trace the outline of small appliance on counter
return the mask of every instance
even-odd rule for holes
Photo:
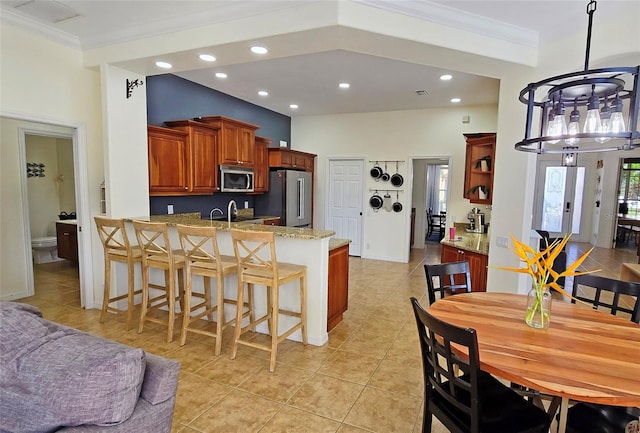
[[[467,217],[470,220],[469,227],[466,232],[479,233],[485,233],[485,214],[481,212],[479,208],[473,208]]]

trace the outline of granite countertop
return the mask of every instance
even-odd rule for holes
[[[455,224],[456,230],[456,237],[454,240],[450,240],[447,232],[445,236],[440,242],[442,245],[446,245],[468,251],[478,253],[484,255],[488,255],[489,251],[489,236],[485,233],[482,234],[466,232],[467,224],[461,223],[463,224]]]
[[[339,248],[345,245],[349,245],[352,241],[349,239],[335,238],[332,237],[329,241],[329,251]]]
[[[201,226],[210,226],[215,227],[221,231],[227,231],[231,228],[252,231],[263,231],[274,232],[276,236],[281,237],[305,239],[319,239],[328,238],[335,235],[335,232],[330,230],[317,230],[313,229],[266,225],[255,222],[261,220],[258,218],[244,221],[232,222],[230,224],[226,221],[211,221],[207,218],[201,218],[200,212],[165,215],[157,215],[125,218],[125,220],[130,222],[134,220],[157,222],[166,222],[171,226],[178,224]],[[263,219],[269,219],[275,217],[266,217]]]

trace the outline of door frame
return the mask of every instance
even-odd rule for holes
[[[362,196],[360,199],[360,219],[359,221],[360,249],[358,257],[362,257],[362,252],[364,229],[364,218],[362,218],[365,207],[365,199],[366,195],[364,190],[365,184],[365,171],[367,158],[363,157],[336,157],[327,157],[326,173],[327,173],[325,185],[326,196],[325,197],[325,214],[324,218],[325,222],[325,227],[327,226],[327,222],[330,221],[330,205],[331,199],[330,195],[331,175],[330,167],[332,162],[337,161],[361,161],[363,168],[362,177],[360,180],[361,184]]]
[[[26,134],[68,138],[72,140],[74,165],[75,191],[78,225],[78,256],[81,308],[94,308],[95,304],[91,247],[91,217],[88,182],[88,177],[86,149],[86,127],[84,123],[30,114],[0,111],[0,117],[38,124],[30,127],[19,127],[18,134],[19,157],[21,165],[26,167]],[[28,204],[27,181],[26,173],[23,169],[20,183],[23,213],[23,226],[26,235],[24,241],[27,276],[27,290],[25,297],[35,294]],[[61,133],[49,127],[65,127],[73,130],[70,135]]]

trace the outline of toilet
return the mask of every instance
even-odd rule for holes
[[[31,238],[33,257],[34,263],[39,264],[48,263],[62,260],[64,259],[59,258],[57,252],[57,236],[49,236],[47,237]]]

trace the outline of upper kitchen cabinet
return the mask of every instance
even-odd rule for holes
[[[314,171],[314,163],[316,155],[284,148],[269,148],[269,168],[278,168],[298,170],[302,170],[312,172]]]
[[[188,192],[189,188],[187,144],[187,132],[149,125],[148,130],[148,153],[149,187],[150,195],[182,195]]]
[[[255,136],[255,153],[254,176],[254,193],[263,193],[268,191],[269,187],[269,155],[268,151],[271,140],[263,137]]]
[[[486,204],[492,204],[495,151],[496,137],[496,133],[476,133],[474,134],[464,134],[466,141],[466,161],[465,166],[464,197],[470,200],[471,203]]]
[[[208,116],[206,117],[198,117],[195,120],[218,128],[218,163],[224,165],[234,165],[248,167],[253,167],[255,163],[255,131],[260,127],[221,116]]]
[[[164,122],[172,129],[187,132],[186,164],[187,170],[187,187],[186,192],[195,195],[208,195],[219,190],[217,162],[217,154],[218,128],[210,125],[190,120],[181,120]]]

